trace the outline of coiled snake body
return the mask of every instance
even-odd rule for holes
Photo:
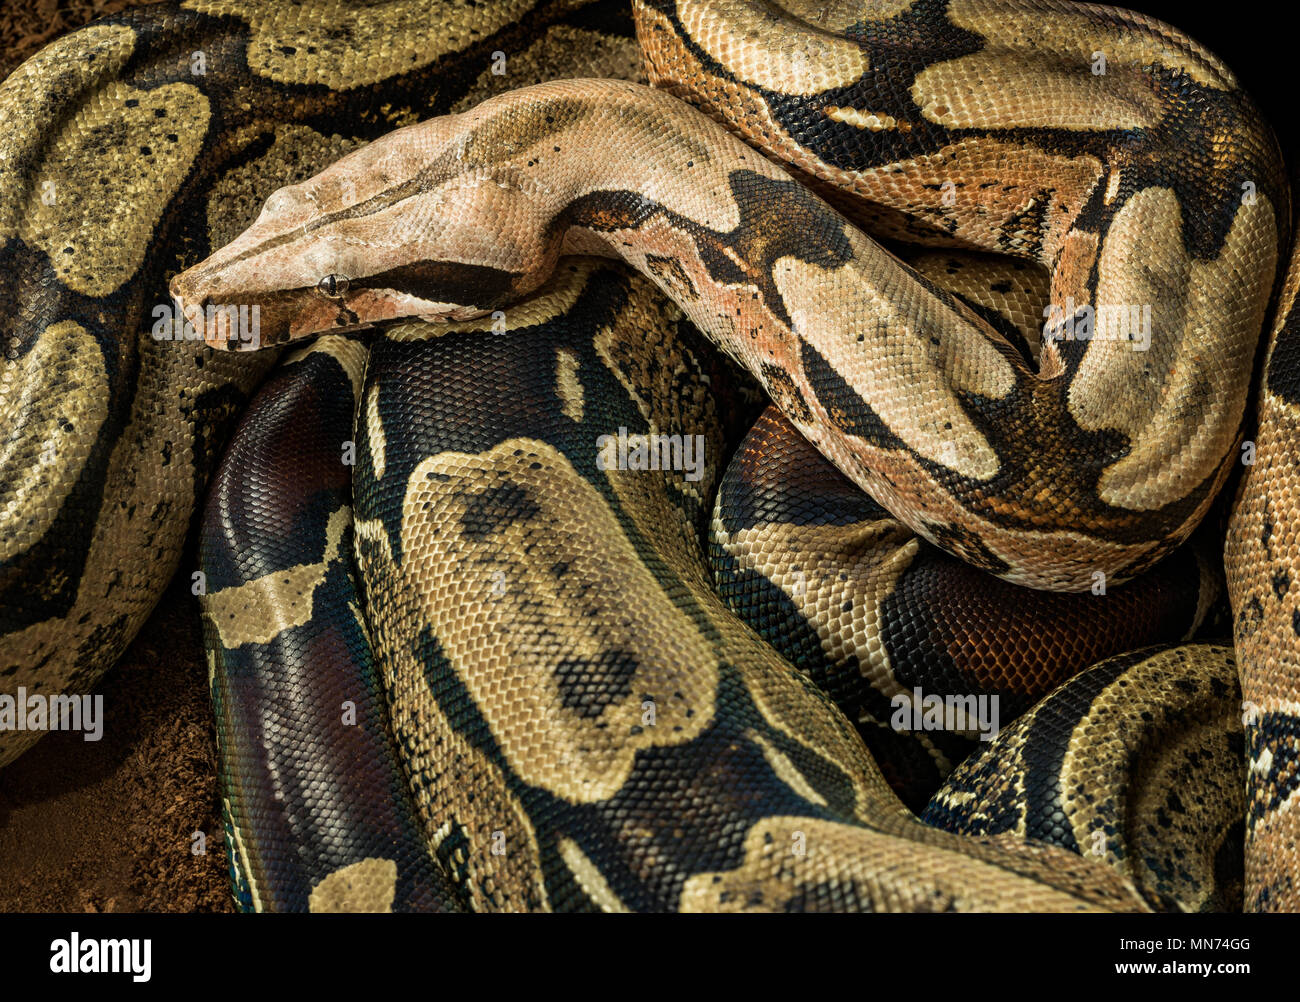
[[[201,539],[204,602],[236,892],[249,908],[1010,909],[1232,907],[1245,815],[1247,908],[1295,907],[1296,637],[1290,543],[1293,270],[1275,312],[1256,435],[1226,549],[1242,694],[1223,647],[1130,653],[1078,675],[937,786],[979,730],[971,714],[934,732],[887,727],[889,708],[937,691],[1000,696],[1022,707],[1101,658],[1191,636],[1215,597],[1215,548],[1183,549],[1241,455],[1257,343],[1290,245],[1289,195],[1273,135],[1219,60],[1165,25],[1111,9],[1027,0],[785,4],[636,2],[632,12],[651,87],[607,77],[637,75],[626,10],[614,4],[305,6],[275,15],[229,0],[130,15],[73,33],[5,81],[0,106],[38,109],[5,143],[0,178],[6,443],[3,659],[6,684],[55,691],[86,686],[121,652],[177,563],[184,528],[231,422],[286,341],[326,333],[269,381],[217,472]],[[166,278],[206,343],[159,339],[150,324]],[[628,459],[628,437],[677,436],[671,469]],[[774,405],[722,467],[753,407],[754,383]],[[1174,785],[1206,791],[1171,823],[1162,796]],[[1025,331],[1046,294],[1049,337]]]

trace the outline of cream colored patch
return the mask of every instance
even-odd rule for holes
[[[606,913],[627,913],[631,910],[618,898],[596,866],[574,841],[566,837],[559,837],[557,845],[560,855],[587,896]]]
[[[1113,166],[1110,170],[1107,177],[1107,183],[1104,195],[1104,203],[1108,205],[1112,204],[1119,191],[1122,179],[1122,172],[1121,168],[1117,166]]]
[[[382,479],[386,469],[386,435],[378,408],[378,387],[373,387],[366,400],[366,430],[375,479]]]
[[[75,291],[95,298],[115,292],[139,268],[164,210],[192,166],[205,135],[210,113],[207,97],[191,84],[169,83],[147,91],[114,80],[104,85],[91,101],[61,123],[47,144],[42,162],[28,169],[36,176],[53,182],[53,198],[29,200],[18,229],[19,237],[47,254],[58,278]]]
[[[793,908],[843,910],[854,897],[876,912],[955,911],[1032,911],[1097,910],[1079,899],[1051,886],[1008,871],[996,860],[1009,861],[1011,853],[1001,854],[986,845],[977,850],[985,859],[965,851],[971,841],[917,826],[904,826],[910,838],[837,822],[797,816],[773,816],[757,821],[745,836],[743,861],[733,870],[697,872],[685,881],[678,904],[682,912],[770,912]],[[1066,852],[1044,853],[1039,868],[1045,871],[1052,859],[1066,867]],[[1021,863],[1028,870],[1028,853]],[[802,855],[793,851],[802,843]]]
[[[856,128],[875,132],[891,130],[897,127],[898,123],[894,117],[888,115],[871,113],[852,108],[827,105],[824,110],[826,117],[833,121],[850,125]]]
[[[495,0],[487,4],[457,0],[432,9],[422,0],[397,0],[377,5],[358,5],[342,0],[323,0],[310,6],[266,4],[257,0],[189,0],[183,6],[203,13],[241,17],[250,24],[251,36],[246,52],[250,71],[280,83],[324,86],[344,90],[375,83],[400,72],[415,71],[449,54],[469,47],[513,22],[535,5],[524,0]]]
[[[1076,131],[1145,128],[1155,125],[1166,111],[1157,94],[1134,77],[1152,64],[1163,66],[1206,87],[1222,90],[1235,88],[1236,81],[1220,61],[1180,33],[1121,10],[1103,15],[1082,9],[1054,8],[1049,14],[1030,0],[991,4],[985,0],[955,0],[947,14],[952,23],[983,36],[988,44],[978,52],[929,66],[917,76],[911,95],[927,119],[950,128],[1062,128]],[[1104,55],[1106,73],[1093,73],[1094,52]]]
[[[377,551],[379,558],[387,564],[391,564],[393,560],[390,543],[385,525],[381,519],[372,519],[368,520],[355,520],[353,525],[354,537],[357,543],[364,541]]]
[[[1049,60],[1009,59],[1005,53],[982,51],[934,64],[917,74],[910,95],[927,120],[950,129],[975,128],[983,129],[1054,128],[1080,132],[1149,128],[1160,119],[1161,108],[1154,94],[1141,91],[1123,95],[1097,81],[1103,80],[1053,57]]]
[[[557,348],[555,374],[557,390],[560,396],[562,413],[576,423],[583,421],[584,407],[584,389],[579,377],[580,361],[575,353],[565,348]]]
[[[421,589],[423,616],[520,780],[579,804],[605,799],[622,788],[639,749],[690,742],[713,720],[718,668],[711,646],[688,616],[679,610],[633,548],[605,500],[554,446],[516,437],[480,454],[447,452],[425,459],[411,474],[403,509],[404,573],[437,585]],[[655,726],[642,725],[644,700],[655,701]]]
[[[1192,259],[1185,250],[1182,235],[1183,211],[1174,190],[1150,187],[1136,194],[1117,212],[1100,251],[1095,305],[1150,311],[1150,348],[1142,352],[1125,340],[1092,340],[1068,392],[1068,406],[1081,428],[1088,431],[1115,429],[1129,436],[1129,453],[1104,470],[1097,492],[1105,503],[1128,509],[1154,510],[1182,498],[1218,469],[1235,442],[1236,430],[1246,401],[1255,346],[1264,321],[1276,259],[1275,211],[1264,196],[1240,208],[1218,256],[1211,260]]]
[[[309,897],[309,913],[391,913],[396,893],[397,865],[392,859],[372,857],[341,867],[324,878],[312,888]]]
[[[0,437],[0,561],[5,563],[40,540],[48,531],[80,477],[108,414],[109,389],[103,354],[95,338],[74,320],[63,320],[46,328],[23,358],[11,361],[0,354],[0,417],[5,431]]]
[[[506,73],[494,73],[491,65],[486,65],[468,94],[450,108],[453,113],[463,112],[490,96],[554,79],[578,77],[629,80],[644,83],[640,51],[634,38],[616,37],[567,25],[553,25],[520,53],[507,53]]]
[[[436,853],[439,848],[451,833],[453,829],[452,821],[448,820],[440,827],[427,837],[427,843],[431,851]]]
[[[813,787],[790,759],[778,748],[757,731],[747,730],[744,735],[760,748],[768,764],[779,779],[799,796],[810,803],[824,807],[829,805],[823,796]]]
[[[1235,87],[1235,82],[1220,62],[1180,34],[1167,30],[1157,31],[1137,17],[1129,26],[1083,11],[1054,10],[1048,17],[1038,5],[1026,2],[993,5],[984,0],[959,0],[948,9],[951,22],[984,36],[988,44],[978,52],[931,65],[917,75],[911,95],[927,119],[950,128],[1061,128],[1081,132],[1152,127],[1165,112],[1156,93],[1135,80],[1135,73],[1155,63],[1183,74],[1204,86],[1219,89]],[[1093,73],[1094,52],[1105,55],[1106,73]],[[1132,17],[1119,11],[1118,18]]]
[[[828,661],[833,664],[854,663],[872,686],[888,698],[899,694],[912,695],[894,679],[889,654],[881,639],[884,629],[882,604],[892,593],[914,559],[920,545],[913,532],[891,518],[845,526],[777,523],[748,526],[729,534],[715,517],[712,533],[719,544],[742,569],[760,574],[782,590],[816,634]]]
[[[920,455],[974,480],[988,480],[1001,469],[997,453],[968,417],[955,391],[973,392],[995,400],[1005,397],[1015,385],[1015,372],[981,329],[915,282],[890,255],[864,243],[859,253],[871,263],[830,271],[792,256],[777,261],[773,276],[798,333],[824,357],[833,360],[838,372],[899,438]],[[843,317],[857,316],[866,336],[859,342],[846,331]],[[811,404],[817,399],[810,389],[805,394]]]
[[[959,809],[968,804],[976,798],[974,792],[959,791],[955,791],[950,793],[946,793],[944,797],[944,802],[945,806],[955,809]]]
[[[59,196],[60,182],[70,182],[49,159],[48,144],[68,118],[75,116],[78,105],[95,100],[96,89],[111,85],[134,50],[135,32],[126,25],[92,24],[52,41],[0,83],[0,120],[6,125],[0,132],[0,241],[5,241],[21,227],[24,213],[41,211],[42,198]],[[33,164],[31,151],[44,151],[44,155]]]
[[[812,97],[826,90],[849,86],[863,77],[870,67],[866,53],[854,42],[767,5],[737,0],[718,0],[708,3],[678,1],[677,15],[690,38],[740,80],[780,94]]]
[[[233,650],[245,644],[267,644],[283,630],[304,625],[312,616],[315,590],[323,583],[333,561],[339,557],[342,538],[351,521],[351,507],[342,506],[331,514],[327,526],[324,558],[319,562],[300,565],[206,595],[201,600],[203,613],[216,629],[222,646]]]
[[[214,694],[214,689],[218,666],[218,654],[213,648],[205,648],[205,659],[207,667],[207,678],[210,695]]]
[[[782,0],[779,6],[790,14],[822,30],[842,34],[852,27],[864,22],[882,22],[896,17],[911,8],[917,0],[872,0],[868,3],[858,0]]]
[[[1069,62],[1091,74],[1092,52],[1105,53],[1108,74],[1121,67],[1141,68],[1154,63],[1183,74],[1204,87],[1222,90],[1236,88],[1236,81],[1221,61],[1182,33],[1124,10],[1093,11],[1081,6],[1054,5],[1048,12],[1037,0],[953,0],[946,11],[949,22],[985,37],[988,52],[1005,61],[1008,54],[1036,56],[1059,64]]]

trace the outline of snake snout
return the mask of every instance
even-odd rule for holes
[[[201,294],[193,283],[185,280],[188,272],[174,278],[170,286],[175,320],[173,340],[201,340],[216,350],[251,351],[276,345],[315,330],[301,333],[295,330],[295,319],[304,312],[302,303],[310,290],[297,290],[254,297],[228,297]]]

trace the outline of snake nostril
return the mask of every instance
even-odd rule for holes
[[[340,298],[347,293],[349,282],[347,277],[342,275],[330,274],[321,279],[317,286],[318,291],[331,298]]]

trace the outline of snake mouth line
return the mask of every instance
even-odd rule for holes
[[[250,352],[327,333],[349,333],[369,329],[398,318],[389,316],[363,316],[349,306],[346,296],[326,296],[317,288],[304,288],[269,294],[251,302],[227,302],[191,301],[175,294],[175,340],[201,340],[216,350]]]
[[[385,275],[348,279],[332,273],[309,285],[258,293],[254,296],[215,297],[198,294],[198,289],[212,286],[204,277],[205,263],[176,276],[171,281],[176,333],[166,339],[203,341],[216,350],[253,351],[324,333],[347,333],[405,320],[420,320],[433,323],[452,323],[478,319],[493,313],[497,306],[507,301],[519,275],[444,261],[419,266],[425,287],[411,290],[384,284]],[[495,280],[491,287],[465,285],[464,273],[480,281],[485,272]],[[426,272],[444,281],[431,280]]]

